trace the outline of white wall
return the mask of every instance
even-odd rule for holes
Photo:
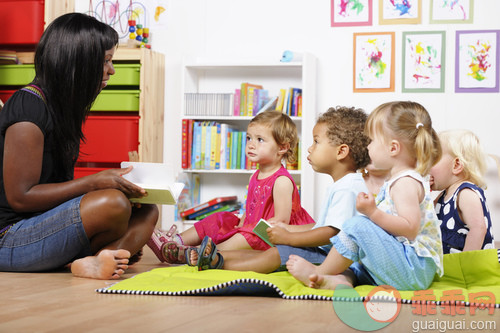
[[[180,140],[180,106],[181,96],[180,83],[182,58],[186,56],[196,57],[246,58],[267,56],[279,59],[284,50],[304,51],[312,53],[318,58],[317,113],[324,112],[330,106],[343,105],[361,107],[368,111],[380,104],[392,100],[413,100],[422,104],[430,111],[436,131],[452,128],[467,128],[475,132],[481,139],[487,151],[499,155],[498,134],[500,115],[500,93],[480,94],[454,94],[454,55],[456,30],[500,29],[498,17],[500,10],[500,0],[475,0],[474,24],[429,24],[429,0],[423,0],[422,25],[378,25],[378,0],[373,0],[374,14],[374,25],[370,27],[330,28],[330,0],[166,0],[167,25],[166,29],[153,35],[153,49],[166,54],[165,160],[180,159],[180,144],[171,144]],[[446,64],[445,93],[401,93],[401,43],[403,31],[426,31],[431,30],[446,30]],[[396,31],[396,58],[396,91],[392,93],[352,93],[353,32],[369,32]],[[500,240],[500,204],[499,181],[492,162],[488,177],[493,179],[488,192],[490,208],[494,211],[495,232],[497,240]],[[320,199],[329,181],[328,177],[321,175],[316,178],[317,195]],[[317,203],[316,216],[321,203]],[[164,219],[164,225],[172,223]]]

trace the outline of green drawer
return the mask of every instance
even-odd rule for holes
[[[141,64],[114,64],[115,74],[111,76],[108,82],[108,85],[125,85],[140,86],[140,70]]]
[[[140,90],[103,90],[98,96],[95,101],[91,109],[93,111],[139,111],[139,104]]]
[[[9,85],[16,86],[26,85],[30,83],[34,79],[35,75],[35,70],[33,64],[24,64],[22,65],[0,65],[0,85]]]

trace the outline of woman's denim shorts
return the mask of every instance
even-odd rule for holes
[[[52,270],[62,267],[76,259],[91,255],[90,244],[82,223],[80,213],[80,202],[83,196],[79,196],[60,205],[40,215],[22,220],[13,225],[10,229],[0,240],[0,271],[21,272],[31,272]]]

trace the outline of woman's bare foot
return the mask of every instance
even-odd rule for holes
[[[311,288],[320,289],[327,289],[334,290],[336,286],[340,284],[349,286],[353,287],[352,281],[349,277],[344,274],[334,275],[327,275],[311,274],[309,277],[309,282],[308,286]]]
[[[288,270],[297,280],[301,281],[304,285],[308,286],[310,281],[309,280],[309,276],[317,273],[317,266],[309,262],[303,258],[299,256],[295,255],[290,255],[288,260],[286,264]]]
[[[107,280],[120,278],[127,268],[130,256],[130,252],[126,250],[121,249],[117,250],[103,250],[95,256],[90,256],[76,260],[71,265],[71,270],[74,276],[79,277],[99,279]]]

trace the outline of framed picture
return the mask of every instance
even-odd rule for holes
[[[394,46],[395,32],[379,32],[375,33],[353,33],[354,43],[354,51],[353,88],[354,92],[390,92],[394,91]]]
[[[430,13],[430,23],[473,23],[474,0],[431,0]]]
[[[478,30],[474,31],[456,31],[455,87],[455,92],[464,92],[468,93],[473,92],[499,92],[500,32],[500,30]]]
[[[331,27],[354,26],[372,26],[372,0],[331,0]]]
[[[403,32],[403,42],[402,57],[403,61],[402,68],[402,92],[444,92],[445,84],[445,31],[416,31],[414,32]]]
[[[379,24],[417,24],[421,23],[421,0],[379,0]]]

